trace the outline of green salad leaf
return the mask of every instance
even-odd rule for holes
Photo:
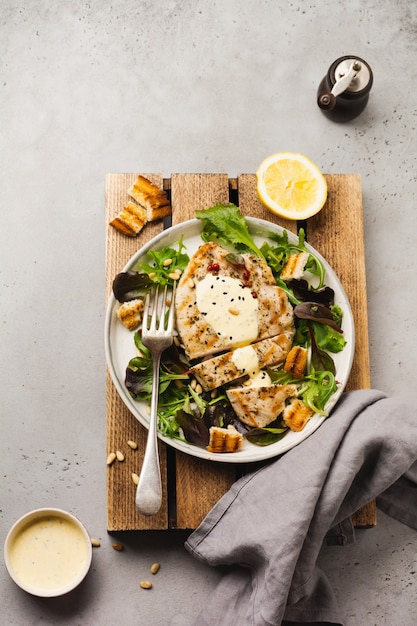
[[[142,341],[140,331],[134,332],[134,341],[139,353],[130,360],[126,369],[125,381],[125,385],[131,395],[138,400],[147,401],[151,398],[153,380],[152,375],[153,369],[152,358],[149,349],[145,347]],[[179,391],[179,398],[184,392],[180,391],[176,381],[188,381],[187,365],[182,362],[182,357],[175,346],[173,346],[164,352],[164,357],[161,361],[159,386],[160,404],[162,407],[167,400],[165,393],[166,391],[169,397],[168,402],[172,400],[171,396],[174,391],[173,397],[175,402],[177,396],[176,391]]]
[[[305,244],[305,233],[303,229],[300,229],[298,235],[298,243],[290,242],[288,238],[288,234],[286,230],[281,234],[271,231],[266,232],[269,240],[273,241],[275,245],[265,242],[261,247],[261,252],[268,264],[271,268],[277,281],[286,291],[291,293],[291,301],[296,304],[299,302],[291,291],[280,278],[282,270],[290,256],[298,253],[307,252],[309,256],[304,270],[318,277],[319,281],[315,289],[320,289],[324,286],[325,272],[324,266],[320,259],[310,253]]]
[[[267,370],[273,383],[282,385],[295,384],[299,386],[298,397],[308,406],[314,411],[326,416],[325,407],[328,401],[337,389],[337,384],[333,372],[324,370],[318,371],[312,371],[302,379],[297,378],[289,374],[283,370]]]
[[[147,274],[141,273],[134,271],[128,271],[117,274],[113,282],[112,287],[113,293],[116,299],[121,303],[130,301],[139,297],[151,287],[153,283]]]
[[[184,252],[186,248],[183,242],[182,235],[177,244],[177,249],[170,247],[164,247],[158,250],[149,250],[146,256],[150,259],[146,262],[141,262],[134,268],[142,274],[146,274],[151,278],[153,283],[158,283],[163,286],[174,283],[170,275],[175,273],[177,269],[181,274],[187,266],[190,260],[188,254]]]
[[[277,442],[284,437],[284,435],[288,432],[288,428],[254,428],[249,431],[245,436],[247,440],[256,445],[261,446],[267,446]]]
[[[225,205],[217,202],[213,207],[195,212],[196,217],[203,222],[203,229],[201,235],[202,239],[206,242],[210,241],[219,243],[235,249],[241,252],[251,252],[257,256],[263,257],[261,250],[257,247],[249,230],[247,222],[237,206],[232,203]]]

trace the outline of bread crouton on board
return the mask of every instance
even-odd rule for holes
[[[163,218],[172,213],[170,202],[165,191],[144,177],[139,175],[133,185],[127,190],[127,194],[132,198],[110,222],[110,225],[123,234],[129,236],[134,237],[138,235],[147,223]]]

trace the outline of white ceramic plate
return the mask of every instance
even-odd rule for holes
[[[145,403],[134,400],[124,386],[125,373],[129,360],[137,354],[132,332],[127,330],[115,315],[119,305],[112,294],[108,303],[105,324],[105,346],[106,358],[111,377],[121,398],[129,410],[147,428],[149,419]],[[191,444],[159,435],[162,440],[185,453],[201,458],[220,462],[243,463],[265,460],[282,454],[300,443],[315,431],[322,423],[325,418],[315,413],[301,432],[289,432],[279,441],[263,448],[250,443],[245,440],[241,450],[237,452],[215,454]],[[343,351],[333,355],[336,368],[336,379],[339,383],[337,391],[330,399],[326,407],[328,413],[333,408],[342,393],[348,379],[353,361],[355,338],[353,317],[350,305],[345,292],[335,273],[323,257],[307,244],[308,249],[323,262],[326,270],[325,283],[335,291],[335,303],[341,306],[344,314],[342,327],[347,343]],[[162,232],[143,247],[128,261],[123,271],[131,270],[150,250],[174,245],[182,235],[186,250],[190,258],[203,242],[200,235],[202,222],[196,219],[181,223]],[[268,230],[283,233],[282,228],[269,222],[253,218],[247,218],[250,230],[256,243],[260,246],[266,239],[265,234],[258,232]],[[298,237],[287,231],[289,240],[298,243]]]

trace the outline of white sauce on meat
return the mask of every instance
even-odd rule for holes
[[[250,382],[250,386],[257,387],[271,385],[272,382],[267,372],[260,369],[257,355],[255,349],[251,346],[247,346],[235,349],[232,354],[232,361],[237,368],[249,376]]]
[[[244,286],[240,280],[235,278],[208,273],[202,280],[197,283],[196,292],[197,307],[206,320],[219,336],[228,338],[232,345],[246,344],[256,339],[258,335],[258,311],[259,307],[257,299],[253,297],[250,289]]]

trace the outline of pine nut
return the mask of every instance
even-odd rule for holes
[[[152,587],[152,583],[149,581],[143,581],[140,583],[140,587],[143,589],[151,589]]]
[[[229,308],[228,311],[231,315],[238,316],[239,314],[239,310],[234,308]]]
[[[200,395],[202,394],[203,390],[202,386],[200,385],[202,384],[197,384],[195,388],[196,393]]]
[[[91,545],[94,547],[99,547],[101,546],[101,542],[97,539],[91,538]]]
[[[216,398],[218,394],[218,390],[217,389],[213,389],[211,392],[211,399],[215,399]]]
[[[178,336],[176,335],[174,335],[173,340],[174,345],[177,347],[181,346],[180,345],[180,341]]]
[[[150,272],[148,275],[149,278],[152,279],[156,276],[156,272]]]
[[[139,477],[136,473],[132,473],[131,475],[133,483],[137,486],[139,482]]]
[[[181,275],[179,271],[177,270],[173,272],[172,271],[169,275],[168,273],[168,277],[172,279],[173,280],[179,280],[179,279]]]
[[[193,390],[195,390],[197,385],[197,383],[196,379],[193,378],[191,381],[190,385]]]
[[[115,460],[116,458],[116,454],[113,452],[111,452],[108,456],[106,461],[107,465],[111,465]]]
[[[124,461],[124,457],[125,458],[122,452],[118,450],[116,452],[116,457],[119,462],[120,462]]]
[[[127,443],[130,448],[134,450],[137,449],[138,445],[135,441],[129,440],[128,439]]]
[[[166,267],[167,267],[172,264],[173,260],[172,258],[168,258],[170,259],[165,259],[163,262],[163,266]]]
[[[151,573],[154,575],[158,572],[160,568],[160,564],[156,562],[157,563],[153,563],[150,569]]]
[[[112,544],[113,549],[120,552],[123,551],[124,551],[124,546],[122,544],[118,543],[113,543],[115,544]]]

